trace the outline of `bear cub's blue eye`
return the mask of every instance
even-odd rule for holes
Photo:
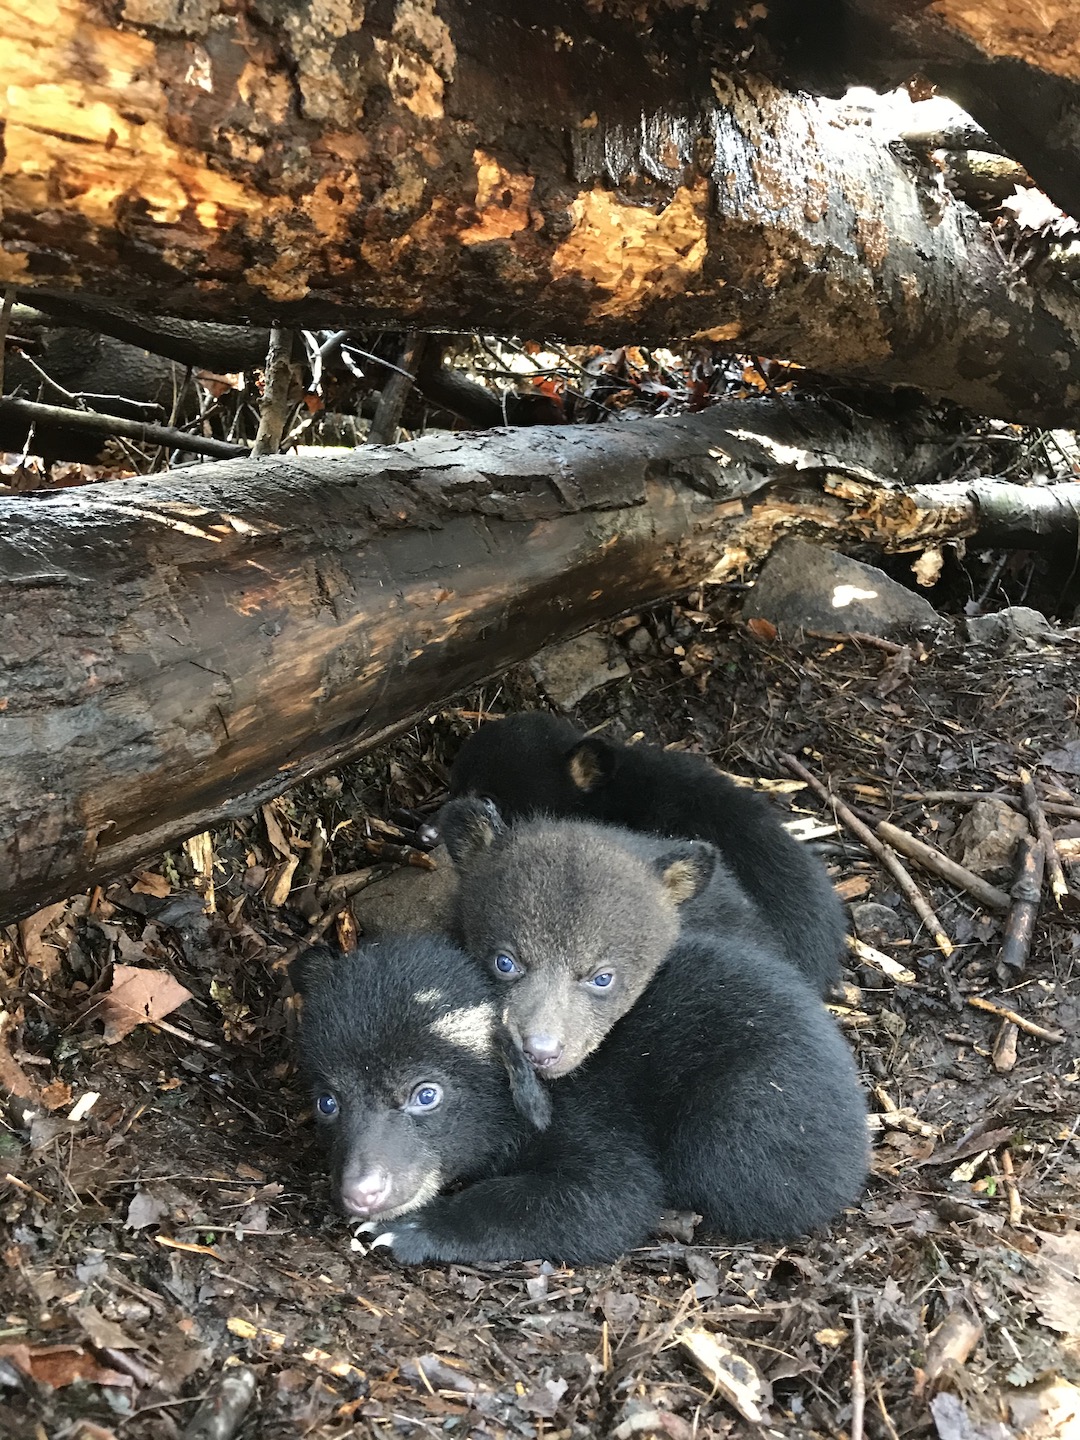
[[[415,1087],[405,1108],[409,1112],[414,1114],[427,1112],[434,1109],[441,1103],[442,1097],[441,1087],[435,1084],[425,1082]]]
[[[509,955],[505,953],[498,953],[495,959],[495,967],[501,974],[510,975],[517,973],[519,968],[513,958]]]
[[[316,1105],[319,1112],[322,1116],[329,1118],[334,1116],[338,1113],[339,1107],[337,1100],[332,1094],[322,1094],[317,1098]]]
[[[613,972],[603,972],[592,977],[589,983],[594,987],[600,989],[604,989],[608,987],[612,984],[614,977]]]

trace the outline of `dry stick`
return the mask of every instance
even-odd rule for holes
[[[251,1369],[243,1366],[225,1371],[214,1389],[201,1404],[183,1434],[182,1440],[231,1440],[239,1428],[256,1394],[256,1377]]]
[[[1041,842],[1024,836],[1020,842],[1020,858],[1016,880],[1011,889],[1013,904],[1006,923],[1000,955],[1001,962],[1020,971],[1025,967],[1032,941],[1035,921],[1041,897],[1045,851]]]
[[[421,361],[429,336],[419,332],[410,332],[406,337],[399,360],[399,365],[392,370],[381,392],[381,397],[369,431],[367,444],[391,444],[395,442],[403,409]]]
[[[302,939],[298,941],[273,962],[272,968],[276,970],[286,970],[302,951],[318,942],[353,897],[372,883],[385,877],[388,872],[383,866],[372,866],[365,870],[336,877],[324,887],[324,897],[332,902],[330,906]]]
[[[1015,1179],[1013,1158],[1010,1150],[1006,1147],[1001,1153],[1001,1165],[1003,1180],[1008,1193],[1009,1223],[1015,1227],[1019,1225],[1023,1214],[1023,1209],[1019,1192]]]
[[[969,870],[950,859],[935,848],[886,821],[880,821],[876,827],[876,832],[881,839],[917,862],[925,869],[945,879],[974,896],[984,906],[1006,913],[1011,909],[1010,895],[993,886]]]
[[[814,630],[804,630],[807,636],[834,642],[854,642],[881,649],[891,654],[899,654],[911,647],[863,632],[825,632]]]
[[[782,753],[779,758],[788,770],[802,780],[828,805],[832,807],[835,815],[878,859],[893,877],[929,931],[939,949],[947,957],[953,953],[953,946],[940,921],[921,891],[893,850],[881,841],[865,823],[860,820],[793,756]]]
[[[11,397],[0,398],[0,418],[22,419],[31,424],[46,423],[60,425],[77,433],[123,437],[148,445],[156,445],[224,459],[245,457],[250,453],[247,447],[209,437],[190,434],[182,430],[152,423],[132,420],[93,411],[72,409]]]
[[[1031,775],[1026,769],[1020,768],[1018,775],[1021,789],[1030,822],[1035,833],[1041,843],[1055,901],[1059,909],[1069,893],[1068,887],[1050,828],[1047,822],[1042,802],[1036,792]]]
[[[864,1336],[858,1297],[852,1293],[853,1339],[853,1354],[851,1372],[851,1400],[852,1406],[850,1440],[863,1440],[865,1400],[864,1347]]]
[[[978,996],[969,996],[966,1003],[972,1007],[995,1015],[1002,1019],[1010,1021],[1023,1031],[1052,1044],[1063,1044],[1066,1037],[1060,1032],[1047,1029],[1006,1007]]]
[[[252,458],[261,458],[279,451],[287,417],[292,369],[291,361],[294,331],[276,325],[271,331],[264,377],[264,387],[260,407],[260,418],[256,438],[251,451]]]

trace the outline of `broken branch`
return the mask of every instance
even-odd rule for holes
[[[928,929],[939,949],[947,957],[954,953],[952,943],[928,901],[894,851],[886,844],[840,800],[835,796],[793,756],[782,753],[779,758],[790,772],[807,783],[812,790],[833,810],[835,815],[879,860],[888,870]]]
[[[880,821],[875,830],[882,840],[916,861],[925,869],[945,879],[974,896],[981,904],[1004,913],[1010,911],[1011,903],[1009,895],[949,858],[933,847],[886,821]]]
[[[1020,843],[1020,856],[1017,878],[1012,887],[1013,904],[1007,920],[1000,955],[1001,962],[1021,971],[1026,963],[1032,940],[1035,920],[1041,897],[1045,852],[1044,846],[1038,841],[1024,836]]]
[[[1045,863],[1050,877],[1051,888],[1057,907],[1061,908],[1064,901],[1070,894],[1052,834],[1047,821],[1042,802],[1035,789],[1031,774],[1022,767],[1018,773],[1019,782],[1030,822],[1043,850]]]
[[[1064,1044],[1065,1036],[1060,1032],[1050,1030],[1022,1016],[1015,1011],[979,996],[969,996],[966,1001],[969,1006],[995,1015],[1011,1022],[1026,1033],[1052,1044]]]
[[[158,445],[221,459],[240,458],[249,455],[247,447],[165,426],[127,419],[98,412],[50,405],[12,397],[0,398],[0,419],[25,420],[27,424],[46,423],[61,425],[72,431],[108,437],[123,437],[148,445]]]

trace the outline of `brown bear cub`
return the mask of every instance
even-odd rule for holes
[[[507,1019],[527,1058],[550,1079],[574,1070],[637,1000],[673,947],[682,928],[723,929],[750,937],[757,915],[711,845],[698,841],[661,840],[574,820],[526,820],[508,830],[492,802],[462,799],[450,802],[438,817],[441,833],[459,874],[451,927],[456,938],[503,985]]]
[[[412,1263],[548,1258],[570,1264],[609,1261],[644,1241],[656,1225],[662,1203],[662,1183],[639,1119],[588,1075],[567,1083],[557,1094],[541,1086],[500,1023],[493,983],[443,937],[413,936],[383,942],[341,957],[319,948],[301,956],[289,972],[303,1001],[298,1034],[299,1063],[313,1095],[315,1115],[329,1145],[332,1188],[340,1207],[353,1218],[371,1222],[398,1259]]]
[[[821,995],[837,985],[846,929],[843,908],[818,857],[788,834],[765,798],[728,780],[702,757],[641,745],[626,746],[584,735],[571,724],[543,711],[517,714],[482,726],[462,747],[452,769],[451,794],[490,797],[508,821],[538,815],[589,819],[659,836],[700,838],[714,844],[757,909],[762,930],[777,944],[779,954],[796,966]]]
[[[480,969],[502,988],[501,1015],[557,1098],[568,1084],[596,1083],[610,1113],[629,1114],[641,1125],[663,1174],[666,1204],[700,1210],[709,1228],[729,1238],[791,1238],[825,1224],[860,1193],[868,1166],[865,1107],[852,1056],[813,988],[768,943],[741,927],[678,925],[678,908],[700,906],[708,892],[708,845],[653,840],[581,821],[538,819],[505,827],[492,802],[461,798],[447,805],[439,822],[459,874],[456,919],[458,938]]]

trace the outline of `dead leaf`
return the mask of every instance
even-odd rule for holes
[[[768,1402],[765,1383],[750,1362],[733,1351],[722,1336],[702,1328],[690,1328],[679,1333],[678,1339],[713,1386],[715,1392],[721,1395],[751,1424],[761,1424],[764,1418],[763,1408]]]
[[[42,936],[51,924],[66,911],[67,901],[48,906],[19,922],[18,931],[23,955],[27,965],[42,971],[46,978],[51,978],[59,961],[58,947],[44,942]]]
[[[299,856],[291,855],[288,859],[272,869],[270,873],[272,878],[265,892],[266,904],[272,908],[280,908],[288,898],[291,891],[293,878],[299,863]]]
[[[918,584],[924,587],[932,587],[940,577],[943,565],[943,553],[940,547],[930,547],[922,552],[912,564],[911,568]]]
[[[1080,1335],[1080,1232],[1071,1231],[1061,1235],[1043,1234],[1038,1258],[1039,1278],[1031,1293],[1042,1323],[1047,1327],[1067,1335]]]
[[[0,1086],[8,1097],[8,1105],[13,1117],[19,1124],[28,1125],[39,1116],[44,1108],[37,1085],[25,1072],[12,1055],[7,1036],[15,1023],[7,1011],[0,1010]]]
[[[916,1388],[916,1394],[921,1396],[924,1392],[934,1395],[951,1381],[967,1361],[983,1334],[983,1326],[964,1310],[957,1309],[950,1312],[930,1336],[926,1362]]]
[[[262,809],[262,814],[267,833],[267,837],[271,845],[281,858],[286,861],[292,859],[294,853],[287,839],[280,823],[271,805],[264,805]]]
[[[762,618],[752,618],[746,622],[746,628],[757,640],[772,641],[776,639],[778,634],[777,627],[769,620]]]
[[[54,1111],[62,1108],[71,1102],[72,1094],[70,1085],[60,1079],[55,1079],[41,1089],[40,1096],[41,1101],[49,1111]]]
[[[136,872],[137,878],[131,888],[134,893],[145,894],[160,898],[166,898],[172,894],[172,888],[169,882],[161,875],[153,872],[142,870]]]
[[[139,1189],[130,1202],[125,1221],[125,1229],[136,1231],[156,1223],[169,1212],[167,1204],[147,1190]]]
[[[978,1423],[970,1417],[962,1402],[955,1395],[945,1392],[931,1399],[930,1408],[939,1440],[1013,1440],[1012,1432],[999,1422]]]
[[[106,1318],[92,1304],[76,1308],[72,1313],[82,1327],[92,1345],[99,1348],[120,1350],[137,1348],[137,1342],[129,1338],[120,1325]]]
[[[14,1366],[35,1381],[59,1389],[80,1380],[108,1386],[130,1386],[134,1383],[131,1376],[103,1367],[92,1354],[78,1346],[66,1345],[49,1346],[17,1344],[0,1346],[0,1356],[10,1360]]]
[[[113,970],[113,986],[101,1003],[101,1012],[105,1021],[104,1039],[110,1044],[117,1043],[139,1025],[163,1019],[192,997],[191,993],[167,972],[116,964]]]

